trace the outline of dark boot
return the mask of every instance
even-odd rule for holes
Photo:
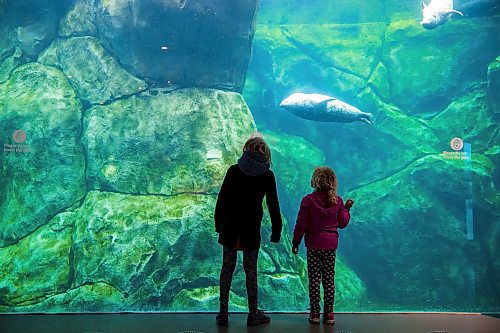
[[[218,313],[216,317],[216,323],[220,326],[228,326],[228,317],[229,317],[228,313]]]
[[[271,320],[269,316],[265,315],[263,311],[262,310],[258,310],[254,313],[249,313],[249,314],[247,318],[247,326],[255,326],[257,325],[270,323]]]

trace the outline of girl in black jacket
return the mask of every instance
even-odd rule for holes
[[[227,172],[219,194],[215,210],[215,227],[219,237],[218,241],[223,247],[223,263],[220,276],[220,311],[216,318],[218,324],[224,326],[228,325],[228,311],[229,295],[233,274],[236,264],[238,250],[243,251],[243,265],[245,273],[249,312],[246,325],[252,326],[271,322],[270,318],[258,309],[257,262],[261,239],[260,231],[263,214],[262,202],[265,195],[271,219],[272,227],[271,242],[278,243],[281,235],[282,223],[274,174],[270,169],[271,159],[271,154],[268,146],[261,136],[256,136],[249,139],[243,147],[243,154],[236,165],[231,166]]]

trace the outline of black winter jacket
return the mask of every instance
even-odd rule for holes
[[[240,250],[250,251],[260,249],[261,237],[260,232],[263,213],[262,203],[265,195],[272,224],[271,242],[278,243],[281,237],[282,221],[277,195],[275,177],[267,162],[267,167],[254,156],[245,153],[236,165],[231,166],[228,170],[219,193],[215,210],[215,227],[219,237],[218,243],[229,248],[234,248],[239,237]]]

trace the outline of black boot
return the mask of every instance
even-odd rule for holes
[[[257,325],[270,323],[271,320],[269,316],[265,315],[263,311],[262,310],[258,310],[254,313],[249,313],[249,314],[247,318],[247,326],[255,326]]]
[[[228,313],[218,313],[216,317],[216,321],[219,326],[228,326]]]

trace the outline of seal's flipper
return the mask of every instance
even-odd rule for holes
[[[328,102],[333,101],[338,99],[332,97],[332,98],[327,99],[323,101],[316,103],[317,106],[324,106],[326,108]]]
[[[455,13],[461,15],[463,18],[464,16],[464,14],[462,12],[452,9],[448,12],[451,13]]]
[[[368,124],[374,124],[372,120],[372,115],[371,113],[367,113],[363,115],[359,120]]]

